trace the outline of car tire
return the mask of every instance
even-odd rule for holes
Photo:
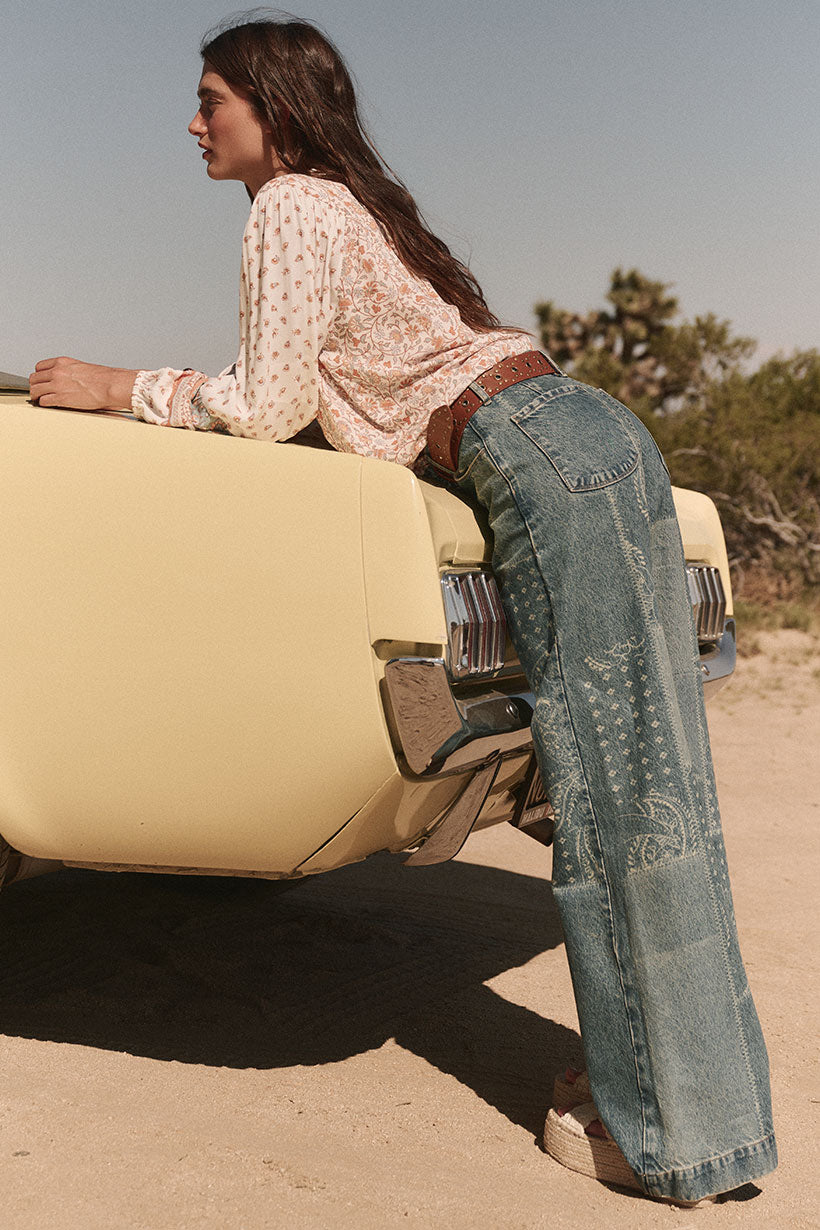
[[[0,890],[5,884],[9,869],[9,864],[12,851],[12,847],[0,836]]]

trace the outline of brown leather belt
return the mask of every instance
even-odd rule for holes
[[[458,451],[465,426],[476,410],[493,396],[517,383],[542,375],[564,375],[542,352],[532,351],[506,358],[477,377],[452,404],[436,409],[430,418],[427,431],[427,451],[434,464],[454,473],[458,467]]]

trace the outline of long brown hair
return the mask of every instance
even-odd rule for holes
[[[456,307],[464,323],[482,332],[500,327],[499,321],[489,310],[480,287],[468,268],[454,257],[444,242],[430,232],[408,190],[385,164],[363,127],[350,74],[334,45],[314,25],[298,20],[255,20],[250,19],[207,33],[200,48],[203,61],[238,92],[248,97],[263,122],[270,126],[277,154],[290,170],[342,182],[376,219],[410,272],[429,281],[442,300]]]

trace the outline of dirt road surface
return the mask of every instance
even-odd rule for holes
[[[0,1025],[3,1083],[0,1099],[0,1226],[5,1230],[132,1230],[230,1230],[425,1227],[524,1229],[562,1227],[818,1227],[816,980],[817,854],[820,807],[820,652],[805,634],[783,633],[765,638],[762,655],[742,661],[734,683],[711,706],[710,717],[742,946],[771,1054],[781,1164],[778,1172],[735,1197],[696,1211],[679,1211],[562,1170],[537,1147],[554,1073],[581,1055],[570,983],[549,884],[550,852],[507,827],[477,834],[454,863],[412,871],[382,856],[283,893],[268,883],[229,880],[215,893],[188,879],[65,871],[13,887],[0,899]]]

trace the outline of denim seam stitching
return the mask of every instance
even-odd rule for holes
[[[650,1154],[648,1138],[649,1127],[644,1085],[638,1058],[638,1049],[633,1036],[633,1055],[636,1083],[641,1110],[642,1128],[642,1169],[645,1168],[646,1160]],[[629,543],[613,492],[607,489],[605,496],[611,511],[618,538],[621,545],[623,563],[628,570],[633,571],[633,563],[628,550]],[[646,616],[645,593],[639,582],[635,587]],[[624,1001],[628,1019],[630,1023],[630,1034],[633,1034],[630,1006],[624,989]],[[634,479],[635,471],[633,470],[630,476]]]
[[[453,475],[454,480],[458,482],[469,475],[476,463],[485,452],[485,444],[479,440],[480,446],[478,450],[464,471],[460,471],[456,470]]]
[[[641,454],[640,442],[635,433],[631,430],[629,422],[613,411],[619,406],[618,402],[604,391],[590,386],[580,385],[577,381],[569,385],[556,387],[510,415],[510,422],[520,430],[549,461],[568,490],[574,494],[583,494],[605,490],[635,472],[639,465]],[[536,438],[527,429],[524,424],[539,408],[558,398],[580,390],[586,393],[592,394],[603,406],[609,416],[625,434],[631,443],[635,452],[634,461],[619,473],[593,486],[573,486],[565,478],[556,460]]]
[[[708,869],[706,854],[699,834],[690,822],[687,826],[687,842],[691,842],[705,870],[705,876],[728,984],[731,990],[732,1006],[738,1037],[743,1055],[749,1089],[754,1105],[759,1129],[764,1128],[758,1091],[753,1075],[747,1037],[739,1009],[739,996],[729,957],[725,920],[717,902],[713,881]],[[632,571],[633,563],[627,549],[629,542],[622,519],[612,492],[608,491],[606,495],[621,544],[625,566]],[[637,585],[636,590],[646,618],[649,614],[647,596],[643,586]],[[687,781],[686,796],[690,811],[695,811],[695,803]],[[670,707],[670,698],[664,689],[665,704]],[[678,745],[678,759],[682,760],[681,749]],[[644,1157],[648,1153],[645,1140]],[[641,1102],[643,1106],[643,1096],[641,1092]]]
[[[764,1119],[758,1087],[753,1070],[746,1031],[739,1010],[740,998],[729,955],[725,922],[716,898],[712,875],[707,875],[707,881],[714,914],[718,922],[721,941],[721,949],[729,985],[732,991],[733,1007],[743,1054],[749,1086],[753,1098],[758,1124],[762,1128]],[[702,753],[703,731],[698,735]],[[705,859],[705,853],[699,849],[700,856]],[[700,847],[700,839],[696,837],[696,845]]]
[[[590,391],[594,393],[603,404],[611,408],[613,404],[616,408],[621,405],[613,396],[603,389],[590,386]],[[633,426],[628,420],[624,420],[621,424],[635,444],[640,455],[642,451],[641,443]],[[649,432],[650,439],[667,475],[671,478],[667,463],[653,435]]]
[[[560,679],[565,702],[565,707],[584,783],[586,797],[595,832],[602,877],[606,889],[607,911],[610,941],[618,974],[625,1014],[632,1046],[636,1083],[641,1108],[642,1144],[642,1157],[647,1157],[646,1138],[647,1125],[643,1093],[638,1073],[638,1046],[634,1031],[630,1006],[627,998],[620,953],[615,924],[610,881],[603,854],[597,815],[592,800],[583,759],[579,746],[578,737],[568,701],[560,652],[558,632],[556,627],[553,644]],[[483,448],[508,486],[518,515],[530,541],[534,560],[547,594],[549,590],[527,520],[523,513],[514,480],[490,449],[487,440],[482,440]]]
[[[573,485],[567,480],[555,458],[545,448],[520,422],[514,422],[515,427],[532,442],[532,443],[550,463],[569,492],[573,494],[588,494],[603,491],[617,484],[634,472],[638,466],[639,454],[637,453],[634,461],[626,469],[610,478],[600,481],[596,481],[596,485]],[[553,450],[558,453],[557,449]]]
[[[765,1151],[775,1140],[774,1132],[770,1132],[766,1135],[755,1140],[728,1153],[716,1154],[703,1158],[689,1167],[649,1171],[642,1177],[648,1182],[650,1178],[676,1175],[682,1177],[689,1175],[694,1175],[704,1167],[713,1166],[717,1163],[739,1161]]]

